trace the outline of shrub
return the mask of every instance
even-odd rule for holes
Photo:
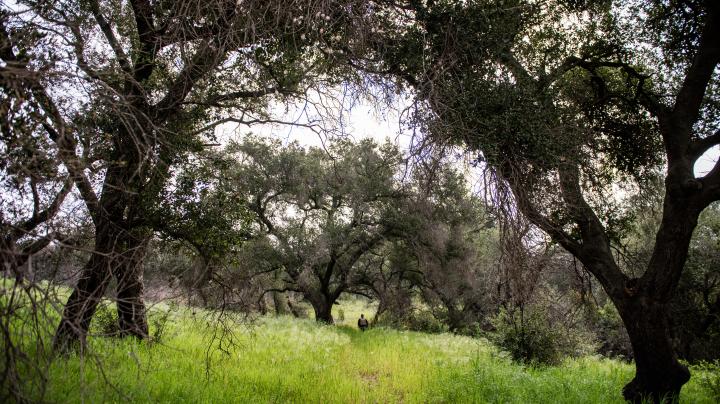
[[[169,309],[150,312],[148,316],[151,327],[151,338],[153,342],[160,342],[165,337],[169,322],[171,316],[173,312],[177,310],[177,303],[171,301]]]
[[[523,313],[519,310],[509,312],[503,309],[494,319],[495,332],[490,335],[490,339],[503,349],[509,352],[514,361],[531,364],[550,365],[559,364],[564,354],[563,345],[566,341],[560,327],[554,327],[549,323],[541,310],[535,310]]]
[[[442,333],[448,330],[446,325],[435,317],[431,311],[427,310],[413,310],[402,313],[395,313],[388,311],[381,314],[376,321],[377,325],[385,326],[393,328],[430,333]]]
[[[693,376],[697,381],[700,386],[707,390],[707,391],[716,402],[720,402],[720,360],[716,360],[713,362],[709,362],[703,361],[699,362],[692,367],[693,372]]]
[[[120,331],[117,315],[113,305],[101,304],[100,303],[92,320],[92,325],[97,333],[103,336],[118,336]]]
[[[600,345],[597,350],[601,355],[612,358],[632,359],[632,350],[629,338],[621,319],[614,305],[608,301],[603,305],[596,308],[592,313],[590,326],[596,335]]]
[[[433,313],[428,310],[417,310],[410,315],[407,322],[407,327],[409,330],[429,333],[439,333],[447,331],[447,326],[433,315]]]

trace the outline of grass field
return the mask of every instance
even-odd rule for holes
[[[226,328],[218,327],[211,314],[180,307],[173,310],[167,319],[160,342],[152,343],[96,337],[91,340],[90,355],[55,359],[48,370],[46,392],[34,392],[33,399],[54,402],[182,402],[205,403],[238,402],[373,402],[582,403],[622,402],[619,390],[633,375],[633,365],[592,357],[569,360],[559,367],[534,368],[517,365],[485,340],[445,334],[434,335],[378,328],[362,333],[352,326],[360,312],[371,314],[373,309],[357,302],[337,306],[344,311],[346,324],[333,326],[315,324],[313,320],[288,317],[261,317],[249,322],[229,317],[225,319]],[[682,403],[714,403],[709,393],[695,379],[683,388]],[[152,318],[161,317],[167,306],[157,305]]]

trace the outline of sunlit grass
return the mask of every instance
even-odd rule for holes
[[[174,310],[165,325],[161,341],[152,343],[96,337],[92,338],[88,355],[55,358],[48,370],[47,391],[35,393],[34,400],[58,402],[356,402],[600,403],[621,402],[620,388],[633,376],[633,366],[622,362],[592,357],[568,360],[558,367],[532,368],[516,364],[485,340],[447,334],[427,334],[378,328],[363,333],[350,325],[322,326],[309,319],[296,319],[288,316],[259,318],[248,323],[242,316],[225,318],[225,328],[219,326],[212,313],[180,307]],[[712,403],[709,393],[693,380],[682,390],[682,403]],[[345,323],[354,325],[360,312],[371,314],[363,301],[341,303],[345,313]],[[168,305],[155,305],[150,319],[161,315]]]

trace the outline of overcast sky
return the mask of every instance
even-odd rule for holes
[[[342,130],[343,134],[355,140],[366,138],[374,138],[379,144],[389,140],[396,145],[404,152],[408,150],[412,141],[412,134],[407,128],[403,128],[400,123],[400,114],[410,103],[408,97],[397,101],[389,111],[385,105],[377,106],[366,100],[357,102],[349,109],[349,113],[343,120],[344,124]],[[250,128],[246,126],[235,124],[227,124],[217,128],[216,133],[221,140],[232,139],[239,139],[245,134],[250,132],[279,139],[286,144],[295,141],[306,147],[322,147],[327,140],[327,136],[315,133],[307,128],[296,126],[276,124],[257,125]],[[707,174],[714,166],[720,155],[720,146],[715,146],[703,155],[697,162],[695,166],[695,177],[701,177]],[[278,106],[273,113],[284,121],[304,123],[308,121],[308,113],[297,107],[287,109],[283,106]]]

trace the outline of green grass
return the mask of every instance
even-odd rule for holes
[[[207,403],[230,402],[357,402],[598,403],[621,402],[620,389],[633,375],[633,365],[592,357],[569,360],[557,367],[531,368],[516,364],[485,340],[446,334],[434,335],[377,328],[363,333],[348,325],[329,326],[290,317],[263,317],[247,323],[238,318],[226,318],[226,324],[233,333],[218,341],[220,331],[210,313],[180,308],[169,317],[160,344],[98,337],[91,339],[89,355],[55,359],[48,370],[47,390],[41,398],[37,391],[34,400],[58,402],[187,402]],[[712,403],[711,394],[693,380],[683,388],[681,400],[686,403]],[[341,303],[347,322],[354,324],[359,311],[369,314],[364,302]],[[157,317],[167,306],[157,305],[153,316]]]

